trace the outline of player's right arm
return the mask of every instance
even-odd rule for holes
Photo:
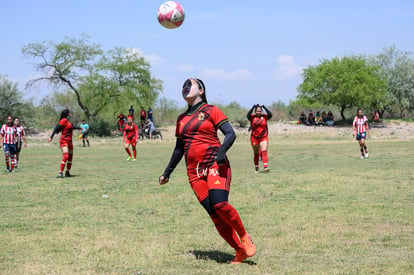
[[[162,185],[168,183],[170,175],[178,164],[182,158],[184,154],[184,143],[181,138],[177,138],[176,143],[176,145],[174,149],[170,160],[164,172],[159,178],[159,184]]]
[[[356,133],[355,134],[356,127],[355,129],[356,119],[357,119],[355,116],[353,123],[352,134],[354,137]]]
[[[55,134],[60,132],[62,130],[62,126],[61,124],[57,124],[54,129],[50,137],[49,138],[48,142],[51,142]]]

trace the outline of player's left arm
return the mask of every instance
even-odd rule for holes
[[[268,109],[267,108],[265,105],[262,105],[262,108],[266,111],[268,119],[271,119],[273,115],[272,114],[270,110]]]
[[[369,128],[368,121],[367,119],[365,123],[366,125],[366,131],[369,138],[370,136]]]
[[[219,127],[220,130],[224,135],[225,136],[221,146],[219,148],[217,152],[215,158],[218,165],[223,164],[226,162],[226,158],[225,154],[230,148],[233,144],[236,138],[236,134],[235,134],[234,130],[228,121],[227,121],[222,124]]]

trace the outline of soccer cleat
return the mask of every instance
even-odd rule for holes
[[[66,177],[72,177],[72,176],[69,171],[66,171],[65,176]]]
[[[7,172],[7,173],[11,171],[9,168],[6,168],[5,172]]]
[[[132,157],[129,157],[125,160],[129,161],[133,159]]]
[[[59,172],[58,176],[56,177],[59,178],[64,178],[63,172]]]
[[[251,257],[255,255],[256,251],[256,246],[249,235],[247,234],[244,235],[244,236],[240,238],[241,240],[241,242],[245,250],[247,257]]]
[[[369,152],[365,153],[365,158],[368,158],[369,157],[369,153],[367,153]]]
[[[257,169],[256,168],[254,172],[255,174],[259,173],[259,170]]]
[[[236,252],[236,254],[234,258],[231,262],[231,264],[239,264],[241,263],[248,257],[245,251],[245,249],[240,249],[240,250]]]
[[[359,158],[364,159],[364,155],[360,155],[362,156]]]
[[[266,167],[264,169],[264,173],[269,173],[270,172],[270,168]]]
[[[132,158],[132,161],[136,161],[135,157],[133,160]]]

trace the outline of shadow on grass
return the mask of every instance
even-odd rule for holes
[[[188,252],[196,257],[196,259],[200,260],[204,260],[206,261],[211,260],[224,264],[229,264],[232,260],[234,258],[234,254],[225,253],[217,250],[209,251],[192,250]],[[249,260],[246,260],[242,263],[252,265],[256,265],[258,264],[254,262]]]

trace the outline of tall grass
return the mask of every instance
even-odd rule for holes
[[[229,153],[233,175],[230,202],[238,211],[247,229],[257,244],[258,253],[244,263],[236,266],[229,264],[235,253],[219,236],[208,216],[196,200],[188,184],[183,160],[179,165],[166,186],[158,186],[157,181],[169,159],[174,143],[173,137],[160,141],[144,141],[138,145],[138,162],[127,162],[120,138],[91,140],[91,148],[82,148],[77,142],[72,173],[77,177],[56,179],[61,155],[57,143],[47,145],[33,141],[31,146],[23,150],[21,157],[21,168],[14,174],[0,173],[0,273],[7,274],[282,274],[414,274],[414,176],[412,172],[414,148],[413,140],[369,140],[370,159],[360,160],[356,142],[350,139],[319,136],[305,140],[294,134],[271,136],[269,150],[271,173],[253,174],[252,151],[247,137],[241,134]]]

